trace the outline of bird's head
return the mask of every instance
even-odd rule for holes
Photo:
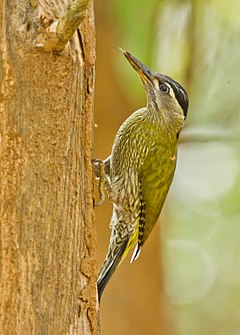
[[[128,52],[123,50],[124,55],[132,66],[136,71],[140,77],[145,89],[147,95],[147,99],[148,109],[157,111],[165,118],[163,119],[177,120],[182,123],[187,116],[188,106],[188,96],[184,88],[177,82],[171,78],[167,76],[160,74],[156,73],[151,70],[139,60]]]

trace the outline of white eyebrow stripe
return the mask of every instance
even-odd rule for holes
[[[177,91],[180,92],[182,92],[180,93],[184,96],[182,97],[186,97],[186,95],[182,88],[174,82],[172,82],[172,85],[174,85]]]
[[[169,91],[170,96],[176,99],[174,91],[169,83],[165,82],[164,83],[167,87],[168,85]]]
[[[172,97],[176,99],[179,105],[180,105],[180,104],[172,87],[170,86],[173,85],[174,85],[174,88],[175,86],[177,92],[181,93],[184,99],[186,99],[186,94],[181,87],[174,82],[171,82],[171,85],[170,84],[165,82],[166,85],[170,88],[170,92],[169,92]],[[182,108],[181,105],[180,107]]]

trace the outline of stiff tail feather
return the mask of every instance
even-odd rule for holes
[[[98,294],[98,298],[100,304],[101,297],[104,290],[104,289],[112,276],[117,267],[121,261],[125,250],[128,244],[128,239],[126,239],[119,247],[117,251],[117,253],[116,251],[111,259],[111,257],[107,257],[102,266],[99,273],[97,282]]]
[[[138,259],[139,256],[141,251],[141,247],[138,242],[137,244],[132,255],[130,262],[131,263]]]

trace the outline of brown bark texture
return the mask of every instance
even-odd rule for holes
[[[92,202],[92,171],[91,167],[94,81],[95,73],[95,34],[92,0],[88,5],[87,15],[62,53],[44,52],[36,46],[37,35],[47,28],[64,13],[70,1],[32,0],[1,0],[0,5],[0,81],[1,85],[0,100],[0,266],[0,335],[11,334],[72,334],[97,334],[96,263],[96,241]]]

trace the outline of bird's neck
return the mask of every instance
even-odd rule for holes
[[[184,121],[184,117],[180,114],[180,111],[168,110],[163,112],[153,107],[148,106],[145,110],[145,116],[148,123],[155,129],[156,129],[160,136],[166,138],[166,140],[171,141],[171,140],[176,141],[176,138],[183,126]]]

